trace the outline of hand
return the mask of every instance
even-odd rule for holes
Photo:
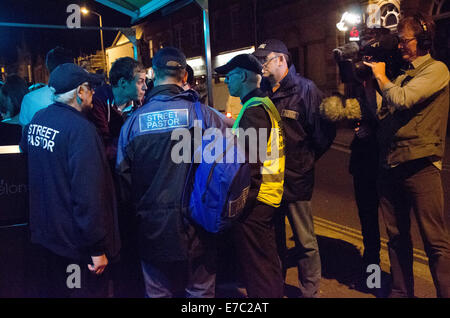
[[[362,124],[354,128],[355,133],[358,138],[361,139],[368,137],[372,132],[371,128],[367,125],[366,124]]]
[[[385,77],[386,75],[386,64],[383,62],[370,62],[372,63],[366,62],[362,62],[366,65],[370,67],[371,67],[373,73],[375,77],[376,78]]]
[[[386,64],[383,62],[371,62],[373,63],[366,62],[362,62],[367,66],[371,67],[373,73],[376,79],[380,89],[383,90],[385,86],[386,85],[390,82],[385,73],[386,69]]]
[[[93,265],[89,264],[88,263],[88,268],[89,270],[97,275],[101,275],[108,264],[108,260],[105,254],[104,254],[100,256],[91,256],[92,261]]]

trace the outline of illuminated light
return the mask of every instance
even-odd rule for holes
[[[359,32],[357,28],[355,27],[354,26],[350,32],[350,36],[353,37],[359,37]]]
[[[340,21],[342,22],[337,23],[336,25],[339,31],[340,31],[344,32],[348,30],[348,27],[346,27],[344,22]]]
[[[355,25],[361,23],[361,18],[358,14],[348,13],[347,14],[345,18],[345,21],[352,25]]]
[[[359,33],[359,29],[358,31],[357,27],[353,27],[351,31],[350,32],[350,36],[349,40],[352,41],[358,41],[360,40]]]
[[[336,24],[336,28],[337,27],[339,31],[344,31],[342,32],[348,31],[348,25],[356,25],[361,23],[361,16],[358,14],[347,12],[345,12],[342,17],[339,23]]]
[[[1,67],[1,73],[5,73],[5,68],[3,67]]]
[[[227,118],[232,118],[232,116],[231,112],[227,112],[226,115]]]
[[[0,146],[0,154],[9,154],[20,153],[20,150],[19,145],[11,145],[9,146]]]
[[[199,76],[200,75],[206,74],[206,66],[205,61],[203,57],[193,57],[195,58],[190,58],[186,60],[187,64],[193,69],[195,75]]]
[[[197,57],[193,58],[190,58],[186,60],[187,64],[189,64],[192,68],[197,67],[199,67],[205,64],[203,57]]]
[[[248,48],[240,50],[224,53],[218,55],[215,59],[215,65],[220,66],[224,65],[225,64],[231,60],[234,57],[240,54],[250,54],[254,52],[255,50],[254,46]]]
[[[80,11],[84,14],[88,14],[89,12],[89,11],[86,7],[82,7]]]
[[[213,68],[219,66],[226,64],[230,60],[235,56],[241,54],[250,54],[255,51],[255,47],[251,46],[246,48],[230,52],[221,53],[214,58]],[[191,66],[194,71],[195,76],[200,76],[204,78],[206,74],[206,67],[205,58],[196,56],[196,57],[188,58],[186,61],[189,66]]]

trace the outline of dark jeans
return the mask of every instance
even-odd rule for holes
[[[144,283],[140,259],[137,246],[138,246],[136,218],[134,211],[131,205],[127,205],[125,202],[119,201],[118,208],[118,218],[121,242],[120,258],[117,263],[113,266],[111,275],[114,283],[114,297],[121,298],[139,298],[144,297],[145,294]]]
[[[237,222],[233,229],[233,233],[239,265],[243,278],[247,293],[250,298],[282,298],[284,293],[284,284],[279,257],[277,253],[274,224],[274,218],[275,208],[258,201],[251,207],[249,207],[249,212],[241,221]]]
[[[35,280],[38,293],[37,297],[54,298],[103,298],[109,296],[110,276],[110,264],[106,267],[104,272],[100,275],[96,275],[88,270],[88,262],[82,262],[57,255],[43,247],[36,245],[36,253],[38,256],[33,271],[36,276]],[[72,270],[67,273],[68,267],[71,263],[79,266],[80,270],[80,278],[81,288],[69,288],[67,282],[75,282],[70,276],[75,272]]]
[[[215,251],[208,251],[211,253],[206,253],[199,257],[186,261],[151,263],[142,260],[142,269],[145,283],[146,297],[151,298],[171,298],[175,297],[180,298],[213,298],[215,294],[216,268],[216,260]]]
[[[438,297],[450,297],[450,258],[449,237],[444,212],[443,191],[440,172],[427,158],[423,158],[404,163],[394,168],[381,171],[380,180],[380,205],[386,225],[389,238],[389,253],[393,283],[391,297],[414,297],[413,264],[413,248],[410,233],[410,210],[413,209],[424,244],[425,250],[429,260],[429,265]]]
[[[287,216],[293,232],[295,247],[295,251],[294,255],[296,260],[298,271],[298,280],[301,297],[306,298],[316,298],[319,294],[319,288],[321,277],[321,262],[318,244],[314,229],[311,201],[299,201],[288,203],[284,201],[276,211],[277,222],[276,225],[278,252],[282,261],[283,267],[283,276],[286,276],[287,266],[287,261],[286,230],[285,217]]]

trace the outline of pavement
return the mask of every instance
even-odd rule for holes
[[[362,235],[357,224],[345,225],[349,222],[338,216],[324,218],[316,215],[326,216],[330,213],[321,213],[320,209],[327,209],[330,205],[337,209],[347,209],[349,205],[329,202],[325,204],[316,200],[335,200],[335,196],[317,195],[313,203],[315,231],[318,241],[322,265],[322,276],[318,298],[382,298],[387,297],[390,287],[390,268],[386,236],[382,235],[380,256],[381,262],[380,288],[367,288],[366,280],[369,274],[362,278],[362,254],[363,250]],[[435,298],[436,294],[426,257],[421,244],[415,244],[418,248],[414,249],[414,264],[415,296],[419,298]],[[218,278],[217,297],[230,298],[246,297],[245,289],[236,285],[233,281],[233,275],[229,273],[233,271],[232,265],[226,264]],[[289,266],[286,277],[285,286],[285,298],[297,298],[301,294],[298,287],[297,268],[293,261]],[[332,149],[349,154],[349,146],[354,133],[350,130],[339,130]],[[288,222],[286,222],[287,245],[293,255],[295,254],[294,243],[291,229]],[[380,218],[380,228],[384,234],[384,223]],[[316,189],[321,186],[319,177]],[[346,201],[346,196],[339,199]],[[223,272],[228,272],[225,276]]]
[[[314,222],[322,263],[322,275],[318,298],[384,298],[388,296],[390,285],[390,278],[389,259],[387,249],[386,240],[382,239],[381,256],[381,265],[380,288],[369,289],[365,283],[365,278],[361,280],[362,256],[363,247],[361,231],[343,226],[321,218],[315,217]],[[415,248],[414,253],[415,297],[420,298],[435,298],[436,294],[424,252]],[[220,298],[246,298],[245,288],[236,284],[233,280],[233,264],[228,264],[222,270],[222,276],[219,275],[216,296]],[[288,269],[285,282],[285,298],[297,298],[301,295],[298,287],[297,268],[293,262]],[[286,227],[287,243],[290,252],[294,252],[294,243],[290,226],[287,221]],[[229,273],[223,276],[224,269]]]

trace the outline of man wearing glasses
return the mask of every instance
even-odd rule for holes
[[[314,163],[330,146],[335,136],[335,126],[321,119],[318,111],[322,100],[322,94],[312,81],[302,77],[296,72],[294,65],[290,65],[290,55],[284,43],[275,39],[264,41],[253,54],[263,63],[263,79],[267,84],[267,93],[280,113],[285,131],[286,139],[286,167],[283,199],[277,213],[281,217],[277,226],[277,235],[280,255],[285,272],[286,268],[285,215],[287,215],[294,234],[298,260],[299,286],[302,297],[317,297],[321,273],[320,257],[313,224],[311,202],[314,180]]]
[[[86,114],[92,107],[93,90],[91,84],[99,84],[99,78],[71,62],[58,66],[50,75],[49,86],[54,92],[54,103],[36,113],[31,121],[25,128],[21,143],[21,150],[28,154],[30,210],[30,223],[31,241],[40,246],[40,258],[42,269],[38,274],[40,282],[37,287],[40,291],[39,297],[107,297],[108,275],[103,274],[107,266],[118,254],[120,245],[114,187],[101,140],[93,124],[87,120]],[[74,264],[79,266],[80,277],[78,286],[72,286],[66,282]]]
[[[392,82],[385,76],[385,63],[366,63],[372,69],[383,95],[383,103],[377,115],[380,119],[379,136],[382,168],[379,185],[380,203],[389,238],[389,252],[393,282],[390,297],[414,297],[413,264],[413,250],[410,234],[410,210],[413,209],[421,233],[438,297],[450,297],[450,256],[449,239],[444,208],[441,174],[449,107],[449,73],[446,65],[433,59],[430,55],[434,33],[434,23],[429,17],[419,14],[414,16],[404,18],[398,23],[399,39],[399,46],[404,60],[410,62],[412,67]]]

